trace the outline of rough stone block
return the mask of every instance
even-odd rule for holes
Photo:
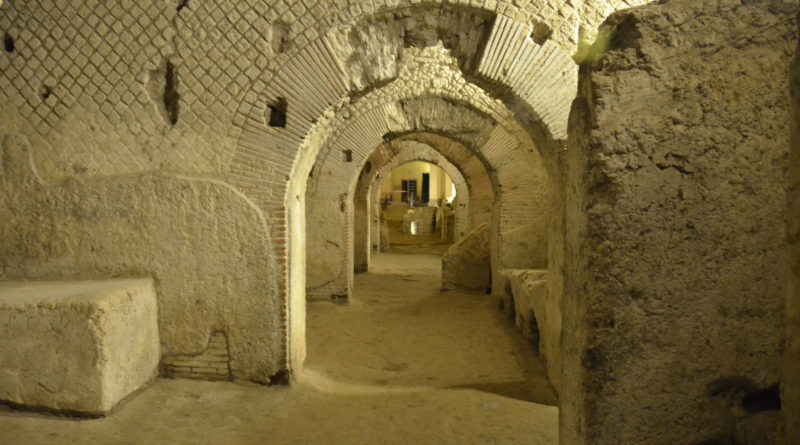
[[[14,340],[0,342],[0,400],[33,408],[101,416],[111,410],[120,400],[140,387],[153,377],[160,357],[155,290],[151,279],[120,279],[104,281],[48,282],[8,282],[0,284],[0,337]]]
[[[605,24],[595,57],[581,66],[578,98],[574,101],[566,160],[566,219],[563,360],[560,441],[572,444],[662,443],[734,443],[734,423],[741,415],[741,381],[749,390],[772,387],[780,381],[780,354],[784,346],[785,254],[784,217],[786,198],[784,183],[789,131],[788,56],[797,45],[796,2],[748,2],[671,0],[613,14]],[[663,26],[680,21],[680,27]]]
[[[478,291],[484,291],[490,287],[489,228],[489,224],[483,223],[459,241],[451,246],[442,258],[442,289],[458,289]]]

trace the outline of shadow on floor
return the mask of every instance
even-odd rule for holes
[[[469,389],[501,396],[517,400],[536,403],[551,406],[557,406],[557,402],[553,398],[549,391],[536,391],[528,381],[519,381],[515,382],[491,383],[482,383],[452,386],[450,389]]]

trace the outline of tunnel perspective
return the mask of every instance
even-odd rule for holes
[[[304,210],[305,265],[307,317],[307,354],[304,369],[344,382],[403,388],[417,386],[474,389],[552,406],[556,403],[559,360],[558,311],[551,308],[560,293],[547,291],[547,272],[551,250],[558,251],[558,244],[549,245],[552,231],[564,230],[552,212],[560,208],[555,182],[542,153],[553,141],[544,137],[537,146],[529,123],[477,85],[464,78],[453,52],[438,42],[424,48],[410,47],[402,49],[395,77],[357,95],[315,124],[306,140],[305,154],[291,204]],[[428,231],[421,219],[429,219],[433,230],[438,206],[424,205],[421,170],[416,192],[408,189],[413,177],[403,178],[402,170],[425,165],[422,160],[447,173],[456,189],[451,247],[444,243],[415,244]],[[517,300],[528,307],[525,315],[541,317],[541,338],[533,344],[523,336],[533,320],[508,321],[497,308],[507,281],[527,289],[533,283],[537,292],[519,291]],[[398,243],[380,246],[381,203],[386,204],[385,220],[395,224]],[[424,60],[432,69],[429,76],[441,76],[445,71],[454,81],[444,84],[429,81],[411,68]],[[456,363],[476,363],[473,371],[458,367]],[[536,355],[537,347],[548,354]],[[489,344],[479,338],[494,338]]]
[[[306,185],[308,300],[308,353],[305,368],[335,380],[391,388],[416,387],[469,388],[545,405],[555,405],[557,396],[534,344],[528,343],[496,308],[496,303],[491,297],[490,230],[496,182],[491,179],[482,158],[462,144],[439,134],[416,132],[393,137],[370,152],[350,150],[362,166],[355,179],[351,210],[343,212],[334,199],[342,191],[334,186],[335,167],[348,162],[336,157],[318,158]],[[346,255],[352,255],[354,270],[316,267],[320,255],[316,246],[335,246],[352,235],[352,249],[339,249],[330,265]],[[324,270],[349,277],[347,293],[334,290],[343,280],[329,282],[316,289],[310,286]],[[331,237],[325,240],[315,239],[314,231]],[[530,304],[531,295],[521,293],[520,300]],[[342,225],[329,223],[343,213]],[[364,266],[359,271],[359,252],[362,248]],[[370,233],[379,234],[375,244],[370,245]],[[442,106],[441,101],[429,101],[432,107]],[[456,364],[470,362],[470,370]],[[494,338],[489,343],[479,338]]]
[[[413,443],[444,439],[424,434],[439,429],[444,412],[459,444],[483,436],[513,443],[800,443],[798,256],[798,75],[789,60],[797,45],[797,3],[792,1],[622,0],[309,1],[267,0],[100,2],[0,2],[0,111],[0,333],[6,339],[0,359],[0,403],[0,443],[100,442],[118,432],[131,442],[177,442],[206,433],[209,441],[257,440],[281,427],[289,442],[353,443],[396,431],[394,421],[420,421],[402,437]],[[380,252],[380,185],[397,165],[426,161],[445,171],[457,188],[452,243],[444,254]],[[47,421],[38,411],[108,417],[108,422]],[[243,427],[216,422],[222,393]],[[68,335],[53,320],[72,326],[93,326],[92,335]],[[367,416],[376,430],[345,427]],[[20,417],[17,408],[37,410]]]
[[[456,227],[464,225],[468,216],[469,199],[466,195],[467,187],[463,177],[456,171],[457,175],[455,182],[442,167],[428,162],[412,160],[389,168],[395,161],[381,169],[388,172],[373,180],[368,190],[363,195],[365,203],[355,202],[356,241],[362,233],[367,236],[376,231],[380,234],[377,241],[366,240],[365,244],[370,245],[369,252],[386,252],[391,250],[391,246],[440,245],[443,250],[455,241]],[[356,257],[355,272],[368,271],[368,264],[361,263]],[[369,214],[369,209],[379,209],[376,215]],[[356,200],[361,195],[357,185]],[[364,209],[364,213],[358,212],[358,205]],[[376,187],[377,192],[373,193],[371,187]],[[375,203],[369,201],[374,195]],[[460,188],[462,195],[456,193]],[[362,225],[359,231],[359,219]],[[378,225],[374,229],[369,225]],[[359,246],[354,246],[357,253]]]

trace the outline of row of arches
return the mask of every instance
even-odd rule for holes
[[[413,22],[420,27],[410,32],[402,17],[422,16],[435,6],[425,5],[356,14],[350,24],[317,34],[279,56],[280,64],[265,73],[242,98],[234,120],[238,141],[227,181],[245,193],[269,218],[277,267],[278,307],[282,308],[283,363],[288,370],[300,372],[305,355],[305,290],[328,295],[346,295],[352,286],[353,270],[369,263],[369,218],[370,202],[375,203],[372,173],[381,162],[392,162],[386,147],[413,141],[427,146],[438,162],[463,175],[469,198],[469,224],[461,223],[462,233],[483,217],[491,220],[492,291],[503,290],[503,268],[548,268],[550,294],[557,300],[563,293],[564,222],[563,157],[570,105],[577,88],[577,65],[567,50],[575,47],[563,40],[540,39],[534,31],[535,21],[498,13],[485,5],[449,8],[449,12],[476,27],[478,34],[452,33],[434,23]]]

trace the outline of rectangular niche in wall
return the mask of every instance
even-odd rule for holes
[[[286,127],[287,115],[288,104],[285,98],[279,97],[272,103],[268,105],[270,113],[269,114],[269,120],[268,122],[270,127],[284,128]]]

